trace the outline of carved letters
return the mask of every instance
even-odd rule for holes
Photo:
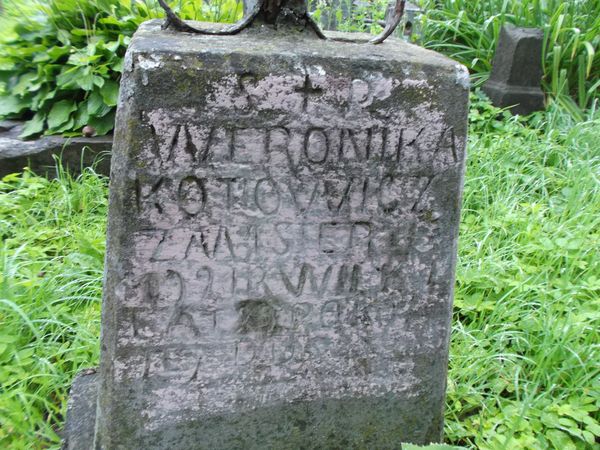
[[[374,126],[365,129],[308,127],[303,129],[284,126],[265,128],[246,128],[235,125],[227,126],[206,126],[183,122],[173,124],[160,133],[156,133],[157,126],[152,125],[151,153],[163,167],[170,167],[186,160],[200,167],[209,167],[213,164],[223,162],[245,165],[266,164],[270,159],[281,154],[287,162],[288,170],[297,175],[302,166],[318,166],[328,163],[392,162],[404,169],[410,167],[425,173],[434,173],[459,162],[463,155],[458,155],[454,128],[448,127],[433,133],[422,128],[414,129],[398,127]],[[154,115],[148,115],[152,124]],[[143,154],[145,159],[151,155]],[[173,159],[176,153],[178,160]]]
[[[437,202],[439,179],[459,167],[462,160],[453,127],[430,129],[382,121],[356,127],[339,120],[318,123],[277,121],[277,126],[250,126],[239,114],[216,125],[188,114],[152,112],[142,114],[151,132],[139,155],[138,171],[131,177],[137,217],[143,226],[132,240],[137,266],[146,268],[144,273],[127,274],[115,291],[123,298],[118,338],[138,353],[139,367],[134,376],[168,378],[179,384],[208,380],[214,364],[231,367],[232,378],[251,367],[254,381],[276,376],[267,367],[285,367],[276,375],[292,379],[316,358],[340,358],[353,361],[353,374],[367,375],[370,365],[385,366],[389,362],[369,359],[369,342],[407,342],[414,337],[404,317],[421,315],[436,298],[428,292],[437,289],[436,281],[450,263],[437,257],[442,240],[438,223],[448,208]],[[301,113],[309,116],[328,94],[320,77],[308,74],[288,86]],[[383,95],[371,83],[353,79],[340,101],[346,118],[366,108]],[[261,108],[263,83],[253,73],[240,74],[232,91],[239,96],[232,106],[249,114]]]

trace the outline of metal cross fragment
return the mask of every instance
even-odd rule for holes
[[[166,13],[166,18],[163,28],[172,28],[178,31],[198,34],[213,35],[231,35],[236,34],[248,27],[256,20],[274,26],[290,24],[312,31],[321,39],[328,39],[308,12],[307,0],[258,0],[246,16],[236,23],[219,30],[212,30],[195,28],[182,20],[164,0],[157,0]],[[396,0],[394,14],[380,34],[368,41],[372,44],[380,44],[392,34],[399,24],[404,13],[406,0]]]

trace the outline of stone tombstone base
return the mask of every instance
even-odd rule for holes
[[[526,28],[516,27],[510,24],[505,24],[501,30],[489,80],[483,85],[482,89],[488,96],[495,106],[503,108],[509,107],[513,114],[526,115],[545,108],[545,97],[541,87],[543,73],[542,60],[543,31],[536,28]]]
[[[79,448],[116,449],[200,449],[399,448],[400,442],[427,443],[441,440],[460,201],[465,159],[468,76],[465,68],[438,54],[392,39],[379,46],[365,45],[366,35],[332,34],[338,41],[255,29],[233,36],[188,35],[161,30],[159,21],[146,22],[136,34],[126,56],[112,164],[100,372],[95,377],[98,399],[94,442]]]

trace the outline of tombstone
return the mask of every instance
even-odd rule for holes
[[[34,140],[24,140],[19,137],[25,124],[18,121],[0,121],[0,178],[12,173],[21,172],[25,166],[37,174],[56,178],[57,174],[56,166],[58,158],[63,168],[74,174],[78,174],[87,167],[93,167],[97,173],[108,176],[110,169],[110,152],[112,145],[112,136],[82,137],[64,138],[60,136],[43,136]]]
[[[330,34],[327,41],[294,25],[253,27],[233,36],[192,35],[161,29],[161,20],[142,24],[127,53],[120,95],[112,163],[100,370],[80,385],[98,384],[94,449],[398,448],[401,442],[427,443],[441,440],[457,238],[467,130],[468,74],[464,67],[436,53],[392,39],[379,46],[366,44],[365,35]],[[92,444],[71,431],[69,448],[92,448]],[[72,404],[79,417],[88,416]],[[84,394],[72,392],[75,401]]]
[[[494,105],[502,108],[511,107],[511,111],[516,114],[525,115],[545,108],[544,95],[540,87],[543,73],[542,60],[543,31],[536,28],[521,28],[507,23],[501,30],[490,77],[483,87],[483,91],[490,97]]]

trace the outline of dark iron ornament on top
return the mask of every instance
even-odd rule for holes
[[[198,34],[217,35],[232,35],[238,33],[248,27],[256,20],[275,26],[285,23],[290,23],[311,29],[320,39],[327,39],[325,35],[309,14],[306,0],[258,0],[250,12],[241,21],[219,30],[211,30],[195,28],[183,21],[164,0],[158,0],[159,4],[165,11],[167,17],[163,28],[172,28],[178,31]],[[381,33],[368,42],[372,44],[379,44],[385,41],[395,30],[401,21],[405,8],[406,0],[397,0],[393,15]]]

